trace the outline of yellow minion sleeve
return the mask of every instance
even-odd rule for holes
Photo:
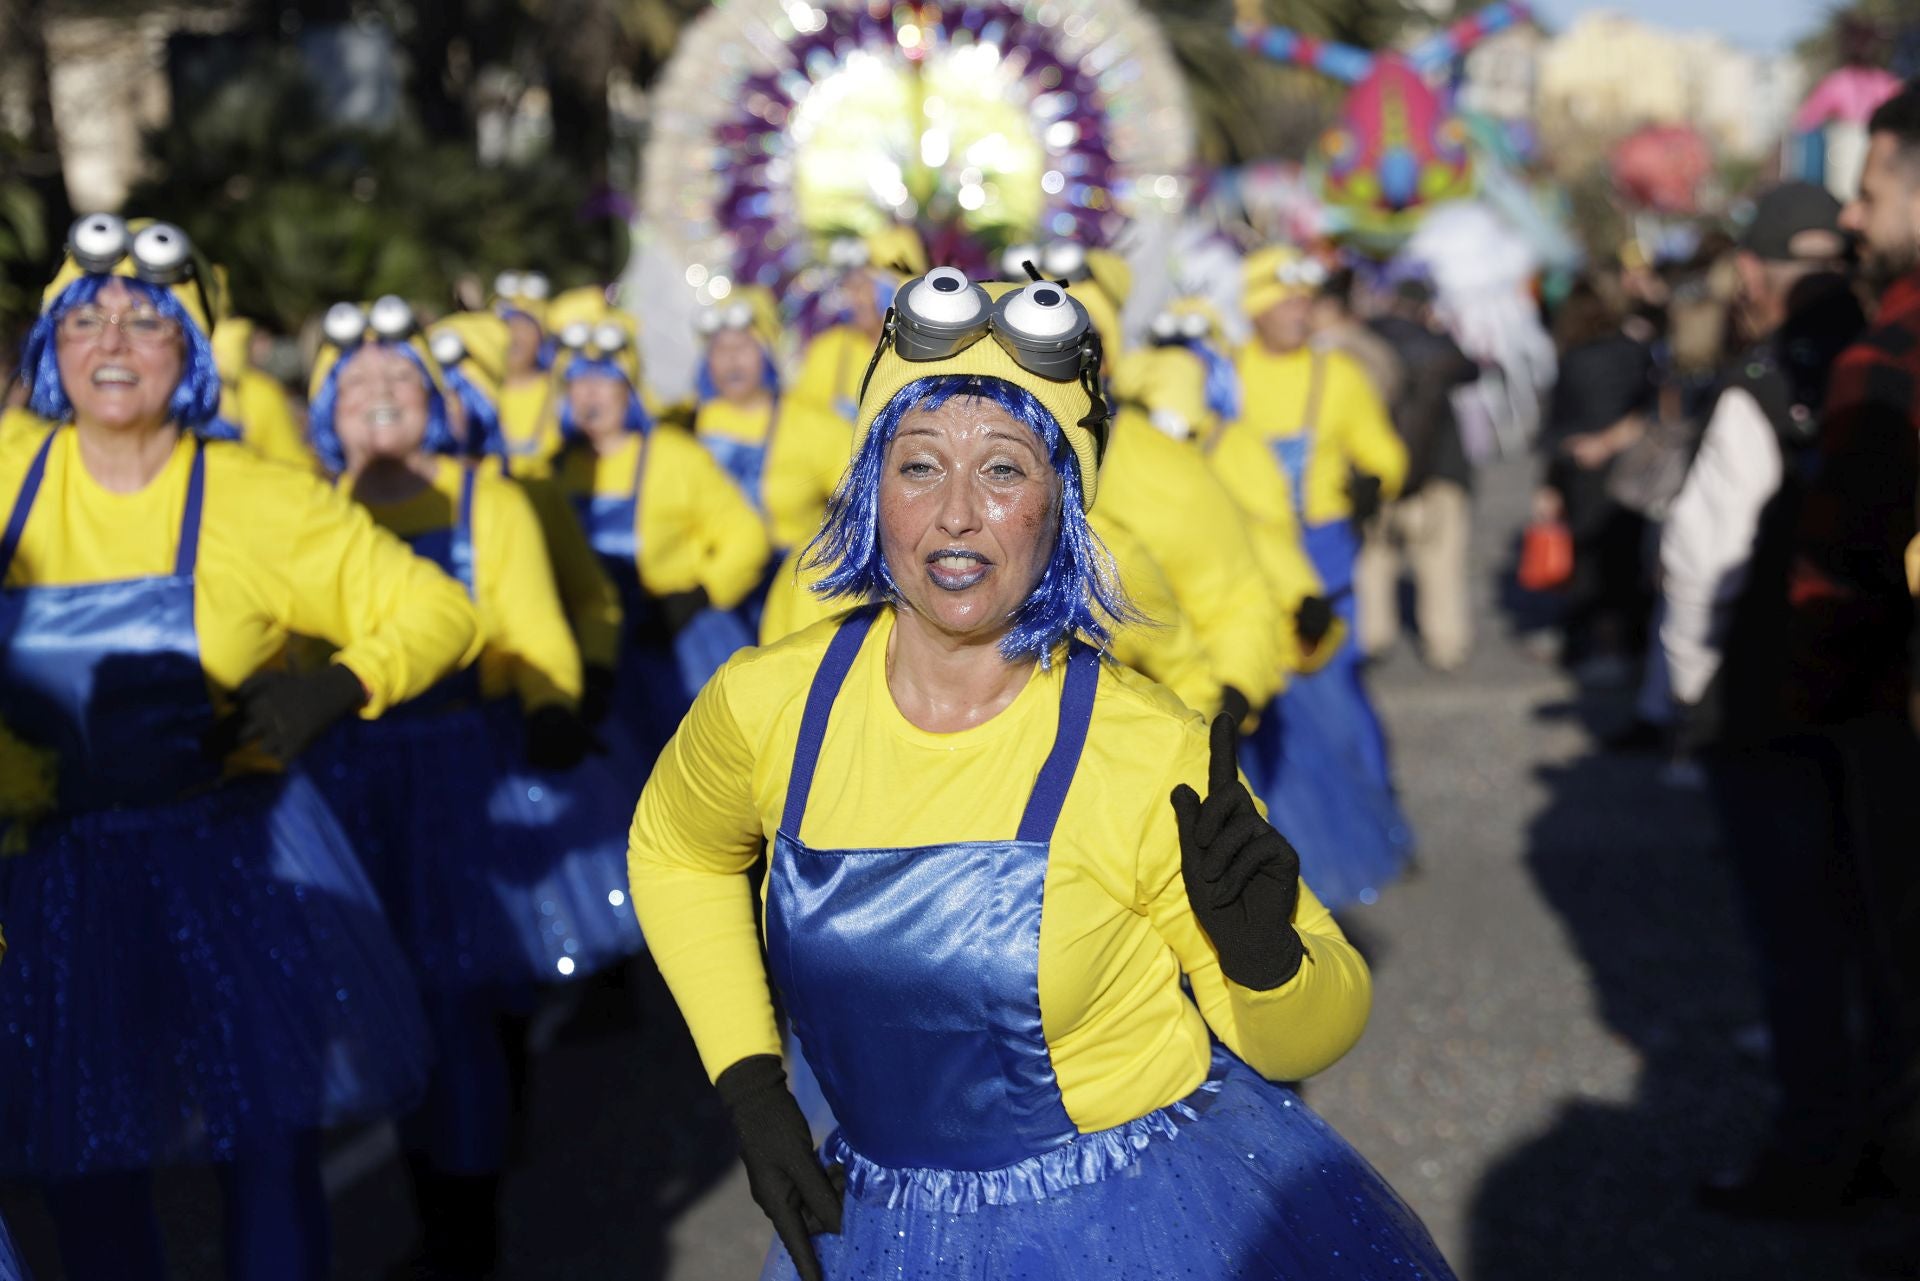
[[[824,330],[808,345],[798,374],[788,394],[794,400],[822,412],[849,420],[857,404],[860,386],[876,342],[848,326],[840,325]]]
[[[1359,361],[1343,352],[1326,353],[1329,366],[1321,423],[1355,470],[1380,479],[1384,498],[1396,498],[1405,480],[1409,462],[1404,443],[1395,430],[1388,411]],[[1344,477],[1336,477],[1342,488],[1341,499],[1345,501]]]
[[[1240,511],[1197,449],[1159,433],[1142,415],[1129,411],[1115,421],[1095,510],[1104,510],[1134,535],[1163,571],[1180,606],[1193,622],[1220,684],[1239,689],[1257,709],[1280,689],[1280,617]]]
[[[763,821],[753,792],[758,754],[735,717],[730,701],[737,664],[729,663],[705,686],[659,758],[639,800],[630,833],[629,872],[634,907],[652,955],[681,1009],[710,1079],[748,1055],[781,1053],[748,872],[760,854]]]
[[[616,667],[623,613],[618,590],[589,543],[563,487],[552,477],[523,477],[519,480],[539,523],[557,589],[583,664],[611,668]]]
[[[231,392],[243,443],[268,460],[310,471],[315,470],[315,461],[300,426],[294,416],[292,403],[285,389],[269,375],[260,370],[249,368],[241,372],[236,386]]]
[[[802,405],[782,406],[781,419],[770,449],[765,480],[765,492],[772,543],[777,552],[803,545],[817,535],[830,498],[848,467],[852,449],[852,427],[843,418]]]
[[[553,704],[576,707],[582,690],[582,659],[561,603],[547,549],[533,505],[521,487],[487,469],[477,474],[474,502],[475,576],[490,658],[496,653],[508,666],[513,688],[527,712]]]
[[[1220,709],[1221,687],[1193,624],[1181,609],[1164,572],[1135,537],[1097,509],[1090,517],[1090,525],[1112,553],[1125,594],[1146,621],[1120,625],[1114,632],[1112,652],[1117,660],[1171,689],[1190,709],[1208,716]]]
[[[758,634],[758,644],[765,646],[801,631],[819,621],[852,608],[855,603],[849,599],[825,600],[811,590],[812,585],[825,577],[825,570],[802,567],[808,548],[800,545],[788,553],[771,580]]]
[[[704,587],[713,606],[728,610],[741,602],[760,581],[771,552],[764,523],[730,478],[692,436],[675,428],[657,427],[648,438],[646,469],[636,518],[640,580],[648,594],[660,596]]]

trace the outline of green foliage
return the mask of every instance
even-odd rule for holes
[[[291,52],[264,54],[205,103],[148,139],[153,178],[129,194],[127,210],[180,222],[207,255],[227,268],[236,310],[291,332],[335,300],[369,298],[387,292],[445,307],[460,276],[477,272],[484,281],[500,268],[539,265],[563,285],[598,278],[607,268],[598,242],[575,219],[586,192],[557,161],[517,167],[480,168],[469,145],[428,142],[407,124],[379,136],[336,128],[315,117],[312,92]]]
[[[8,348],[0,357],[0,371],[11,365],[13,339],[27,328],[38,309],[40,292],[51,251],[42,202],[31,186],[17,175],[21,170],[16,161],[25,148],[18,140],[0,134],[0,208],[0,342]]]

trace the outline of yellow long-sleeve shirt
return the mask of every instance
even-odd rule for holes
[[[765,445],[771,435],[758,495],[748,497],[763,504],[773,546],[779,552],[810,541],[818,531],[828,501],[851,459],[852,429],[844,420],[788,398],[777,401],[777,423],[774,417],[775,406],[745,410],[720,400],[702,404],[694,422],[699,438],[717,437],[748,445]]]
[[[571,626],[583,663],[610,668],[616,666],[623,615],[618,590],[586,538],[564,488],[552,478],[525,476],[518,478],[538,520],[562,605]]]
[[[544,475],[560,447],[558,424],[558,398],[562,393],[549,375],[543,373],[523,380],[503,384],[496,402],[502,435],[510,455],[510,470],[515,476]]]
[[[478,661],[482,694],[490,698],[516,694],[527,711],[553,704],[576,707],[582,690],[582,659],[560,601],[538,518],[526,492],[488,465],[476,473],[471,520],[474,596],[485,644]],[[466,465],[454,459],[436,459],[431,486],[402,502],[366,505],[378,524],[403,539],[450,528],[455,524]]]
[[[1237,688],[1258,708],[1280,690],[1285,660],[1286,628],[1240,514],[1198,450],[1166,436],[1135,411],[1125,411],[1112,424],[1094,510],[1132,532],[1165,575],[1181,611],[1192,620],[1219,683]]]
[[[857,409],[861,382],[873,355],[877,340],[850,326],[838,325],[822,331],[809,344],[802,358],[800,369],[788,394],[794,399],[827,413],[849,420]]]
[[[336,660],[352,670],[368,691],[367,718],[421,692],[478,654],[481,637],[475,612],[458,584],[427,563],[318,478],[263,460],[237,443],[207,443],[203,511],[194,587],[195,619],[202,664],[213,687],[229,691],[280,653],[290,633],[321,637],[337,647]],[[49,455],[42,485],[6,580],[7,587],[93,583],[172,573],[194,446],[185,433],[154,480],[137,493],[116,494],[98,484],[80,461],[75,430],[61,427]],[[11,509],[43,434],[16,430],[0,437],[0,508]]]
[[[631,494],[644,438],[648,443],[636,521],[639,581],[649,595],[661,596],[704,587],[711,603],[722,610],[736,606],[758,585],[770,555],[767,532],[758,514],[725,473],[688,432],[660,425],[646,437],[631,433],[613,452],[598,456],[588,447],[571,448],[558,457],[558,479],[566,493],[623,498]]]
[[[235,383],[223,386],[221,414],[240,430],[242,443],[263,457],[276,462],[310,471],[315,470],[316,462],[294,413],[293,405],[285,389],[272,377],[259,369],[248,368],[241,371]]]
[[[1085,750],[1054,834],[1044,885],[1037,966],[1041,1017],[1066,1112],[1083,1132],[1135,1119],[1190,1092],[1208,1073],[1210,1030],[1257,1070],[1276,1080],[1310,1076],[1344,1055],[1364,1028],[1371,995],[1367,969],[1321,904],[1303,887],[1294,921],[1312,958],[1290,982],[1264,993],[1228,981],[1186,898],[1169,792],[1182,781],[1204,791],[1209,753],[1206,724],[1163,689],[1124,668],[1108,666],[1101,675]],[[640,922],[712,1076],[745,1056],[780,1052],[747,873],[779,823],[808,688],[835,628],[825,622],[770,647],[737,654],[707,686],[661,757],[642,795],[631,832],[630,875]],[[1012,836],[1038,771],[1054,740],[1065,664],[1037,669],[1008,708],[979,726],[953,734],[928,733],[907,721],[894,704],[884,669],[894,616],[882,609],[840,693],[820,757],[800,839],[817,848],[892,847]]]
[[[1242,347],[1236,358],[1243,410],[1239,421],[1266,445],[1296,437],[1311,428],[1312,437],[1304,480],[1302,520],[1314,526],[1348,518],[1353,514],[1348,490],[1353,470],[1379,478],[1385,498],[1397,496],[1409,466],[1406,450],[1362,365],[1343,352],[1301,349],[1276,356],[1255,339]],[[1320,366],[1318,403],[1311,407],[1316,362]]]
[[[1301,658],[1292,619],[1303,597],[1321,592],[1323,586],[1302,544],[1300,526],[1285,471],[1267,444],[1251,429],[1239,423],[1226,425],[1214,435],[1207,457],[1220,484],[1243,515],[1248,538],[1272,589],[1285,625],[1283,649],[1289,668],[1299,671]]]

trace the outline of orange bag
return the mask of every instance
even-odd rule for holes
[[[1523,589],[1533,592],[1551,591],[1565,584],[1572,577],[1574,554],[1573,539],[1569,528],[1563,521],[1536,521],[1526,526],[1520,551],[1517,579]]]

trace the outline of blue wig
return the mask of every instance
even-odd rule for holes
[[[1240,416],[1240,400],[1238,372],[1232,360],[1204,340],[1182,339],[1176,344],[1192,352],[1202,362],[1205,372],[1205,398],[1208,410],[1224,422],[1235,422]]]
[[[901,595],[881,552],[878,524],[878,500],[886,453],[902,419],[912,411],[935,409],[954,397],[979,398],[999,407],[1039,436],[1062,480],[1060,525],[1049,562],[1029,597],[1014,614],[1010,630],[999,645],[1008,660],[1029,659],[1048,667],[1055,648],[1076,634],[1103,651],[1110,642],[1112,627],[1143,620],[1126,596],[1110,553],[1088,524],[1081,500],[1082,488],[1077,460],[1055,418],[1029,391],[1005,380],[974,375],[935,375],[907,385],[879,414],[829,503],[822,529],[809,545],[802,564],[829,572],[811,589],[824,598],[900,601]]]
[[[593,375],[615,379],[627,385],[629,390],[627,411],[624,426],[627,431],[643,434],[651,430],[653,423],[625,371],[613,360],[603,357],[595,358],[580,356],[569,362],[563,380],[568,383],[579,377]],[[559,423],[563,442],[571,443],[582,439],[582,433],[573,415],[570,399],[563,395],[559,415]]]
[[[458,455],[464,452],[447,415],[444,398],[421,355],[408,342],[369,344],[344,353],[329,371],[310,403],[309,430],[310,442],[323,467],[336,476],[345,470],[345,458],[335,422],[339,378],[353,357],[370,346],[379,345],[402,353],[417,370],[427,391],[427,425],[422,447],[428,453]]]
[[[57,360],[57,328],[62,317],[79,306],[92,303],[110,281],[120,281],[133,294],[179,325],[186,341],[181,379],[168,404],[171,419],[197,432],[208,427],[219,413],[221,386],[209,339],[169,289],[128,277],[88,274],[68,285],[33,325],[24,344],[20,369],[33,388],[28,407],[31,412],[49,421],[64,422],[73,418],[74,406],[61,381]]]
[[[464,444],[464,451],[472,457],[492,456],[505,459],[508,452],[496,407],[457,364],[442,368],[442,375],[448,389],[461,404],[467,428]]]

